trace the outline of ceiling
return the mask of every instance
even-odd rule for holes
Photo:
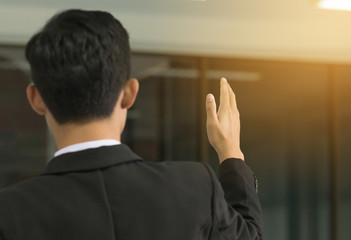
[[[204,1],[198,0],[123,0],[62,0],[58,1],[54,0],[33,0],[29,1],[23,0],[1,0],[0,3],[6,6],[25,8],[59,9],[74,8],[97,9],[102,9],[115,12],[128,12],[145,14],[180,15],[187,15],[213,17],[228,17],[256,19],[266,19],[277,20],[275,19],[294,17],[293,9],[297,10],[301,9],[296,1],[278,0],[267,0],[263,1],[257,0],[206,0]]]
[[[351,27],[347,27],[351,22],[351,12],[324,10],[316,8],[312,0],[213,0],[201,1],[179,0],[50,0],[0,0],[0,43],[7,44],[24,44],[32,34],[40,28],[50,16],[60,10],[71,8],[96,9],[109,11],[122,21],[130,33],[132,46],[135,51],[143,51],[185,54],[229,56],[255,58],[274,58],[310,61],[345,62],[351,63]]]

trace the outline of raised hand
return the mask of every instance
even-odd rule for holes
[[[207,132],[209,141],[216,151],[218,155],[220,163],[229,158],[238,158],[244,160],[244,156],[240,148],[240,119],[239,112],[237,108],[236,100],[235,95],[229,84],[225,78],[220,79],[220,104],[217,113],[216,108],[216,104],[214,96],[212,94],[208,94],[206,100],[207,124]]]

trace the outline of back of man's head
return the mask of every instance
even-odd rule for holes
[[[26,47],[26,57],[30,64],[33,81],[40,93],[46,105],[59,125],[69,122],[79,123],[109,117],[113,111],[119,94],[125,82],[129,78],[130,68],[130,51],[128,34],[119,21],[114,18],[111,14],[99,11],[67,10],[52,17],[41,31],[36,34],[31,38]]]

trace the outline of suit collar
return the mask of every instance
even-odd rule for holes
[[[82,171],[88,171],[107,167],[133,161],[140,161],[143,159],[135,154],[130,148],[123,144],[113,146],[107,146],[91,149],[70,153],[64,154],[54,158],[50,161],[42,175],[62,173]]]

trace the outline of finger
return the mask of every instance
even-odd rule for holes
[[[232,108],[237,108],[236,97],[236,96],[229,83],[228,84],[229,98],[230,104]]]
[[[206,105],[207,121],[213,121],[217,122],[218,118],[217,117],[216,108],[216,104],[214,96],[212,94],[208,94],[206,98]]]
[[[220,101],[219,112],[221,108],[227,108],[229,104],[229,100],[228,85],[227,80],[225,78],[221,78],[220,83]]]

